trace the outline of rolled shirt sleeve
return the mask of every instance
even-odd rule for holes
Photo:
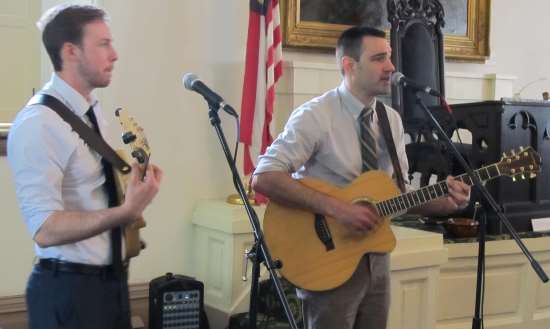
[[[284,130],[267,149],[265,153],[259,157],[259,162],[254,174],[272,171],[282,171],[291,173],[295,172],[307,162],[316,151],[319,145],[322,134],[322,126],[313,112],[312,106],[304,105],[293,112],[285,126]]]
[[[50,126],[49,123],[58,118],[47,118],[58,115],[53,112],[40,106],[33,106],[23,115],[17,119],[8,136],[8,160],[16,185],[16,193],[22,214],[30,234],[34,237],[37,232],[49,216],[56,211],[63,210],[62,189],[63,171],[71,154],[71,148],[66,145],[71,139],[64,136],[67,132],[56,127]]]

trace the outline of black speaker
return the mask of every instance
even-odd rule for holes
[[[149,329],[204,329],[208,328],[208,323],[204,311],[204,287],[202,282],[198,281],[193,278],[181,275],[175,275],[170,272],[165,275],[154,279],[149,283]]]

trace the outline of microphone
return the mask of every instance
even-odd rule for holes
[[[238,117],[236,111],[229,105],[224,102],[223,98],[213,91],[200,80],[196,74],[190,73],[186,73],[183,77],[183,83],[186,89],[197,92],[204,97],[209,104],[214,106],[218,109],[223,109],[227,113],[235,117]]]
[[[433,96],[439,97],[442,95],[438,91],[428,86],[422,85],[406,77],[400,72],[396,71],[397,72],[392,73],[390,80],[392,85],[396,86],[400,85],[404,87],[404,88],[408,88],[416,91],[420,91],[424,92]]]

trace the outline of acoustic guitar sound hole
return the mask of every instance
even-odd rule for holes
[[[363,199],[358,199],[353,201],[352,202],[352,203],[365,207],[366,207],[372,212],[375,214],[378,214],[376,208],[371,201]],[[379,225],[383,222],[380,222],[370,229],[369,234],[374,232],[381,226]]]
[[[375,208],[372,203],[368,200],[362,199],[358,199],[351,202],[357,205],[363,206],[368,208],[375,213],[377,213],[376,209]]]

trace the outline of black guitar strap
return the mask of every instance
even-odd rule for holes
[[[75,114],[62,102],[53,96],[46,94],[36,94],[31,100],[28,105],[41,104],[55,111],[62,119],[66,121],[79,136],[93,149],[98,153],[107,161],[121,172],[125,174],[130,173],[131,167],[115,152],[95,130],[91,128]]]
[[[384,104],[382,102],[376,101],[376,111],[379,122],[380,129],[384,137],[392,162],[398,185],[400,189],[403,193],[406,192],[405,183],[399,162],[394,141],[389,123],[389,120],[385,108]]]

